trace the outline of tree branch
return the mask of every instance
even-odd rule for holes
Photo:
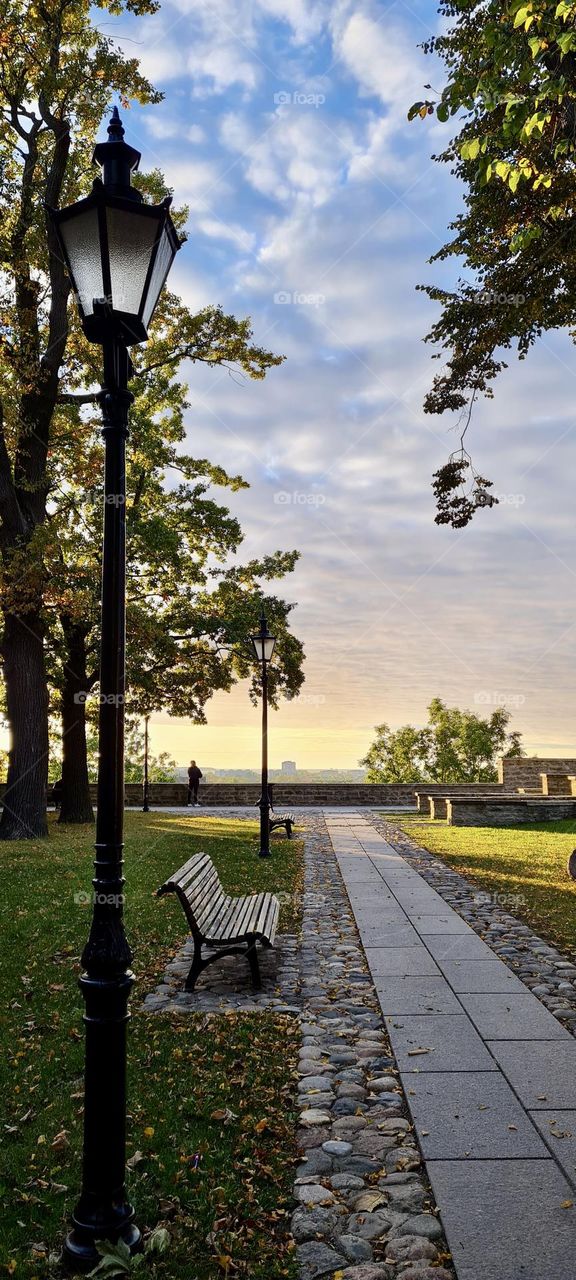
[[[62,404],[67,404],[80,406],[86,404],[98,404],[100,392],[73,393],[61,392],[57,398],[57,403]]]

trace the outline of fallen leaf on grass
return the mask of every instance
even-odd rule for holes
[[[226,1124],[232,1120],[238,1118],[237,1114],[232,1111],[228,1108],[220,1108],[213,1111],[210,1116],[211,1120],[222,1121]]]
[[[140,1151],[136,1151],[133,1156],[129,1158],[126,1162],[128,1168],[133,1169],[141,1162],[145,1159],[144,1154]]]
[[[70,1145],[66,1130],[61,1130],[54,1138],[51,1144],[52,1149],[58,1151],[64,1149]]]

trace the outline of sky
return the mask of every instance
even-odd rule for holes
[[[371,742],[374,724],[423,723],[432,696],[485,714],[505,702],[530,754],[576,755],[574,720],[575,561],[573,495],[576,354],[567,334],[546,335],[523,364],[513,356],[490,401],[478,405],[470,435],[476,468],[493,480],[499,506],[480,512],[468,530],[455,531],[435,525],[431,477],[457,443],[455,418],[424,415],[422,401],[437,368],[424,338],[438,312],[416,285],[450,279],[446,266],[427,262],[447,239],[447,225],[461,207],[462,191],[446,169],[429,158],[449,138],[449,127],[430,120],[407,123],[407,110],[428,82],[441,87],[443,69],[418,47],[438,29],[436,6],[428,0],[392,3],[352,0],[175,0],[151,17],[103,22],[166,96],[160,105],[124,113],[128,140],[142,151],[142,168],[161,167],[179,205],[189,204],[188,241],[178,256],[169,283],[194,310],[212,302],[253,321],[256,341],[287,357],[262,383],[234,378],[226,371],[190,366],[186,449],[245,476],[251,488],[229,498],[244,530],[243,559],[294,546],[302,553],[296,571],[275,589],[295,605],[291,624],[307,650],[303,694],[270,716],[270,765],[292,758],[301,768],[355,767]],[[209,703],[207,727],[156,715],[151,726],[152,748],[217,768],[255,767],[259,758],[259,715],[241,686]]]

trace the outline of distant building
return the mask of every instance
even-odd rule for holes
[[[296,762],[288,760],[281,762],[281,772],[284,774],[294,774],[296,771]]]

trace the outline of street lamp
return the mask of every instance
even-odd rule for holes
[[[143,791],[143,812],[149,812],[149,772],[148,768],[149,758],[149,721],[150,717],[148,713],[144,716],[144,768]]]
[[[260,811],[260,844],[259,857],[270,857],[269,822],[268,763],[268,665],[272,658],[276,641],[268,630],[266,618],[262,607],[260,622],[260,628],[259,632],[251,636],[252,643],[257,659],[261,665],[262,693],[262,774],[261,795],[259,803]]]
[[[125,1190],[126,1036],[128,1001],[134,978],[130,968],[132,956],[123,925],[124,703],[125,691],[125,446],[132,395],[127,388],[133,371],[127,347],[147,339],[147,330],[162,287],[180,243],[169,213],[169,199],[158,206],[145,205],[139,192],[131,187],[131,175],[141,155],[124,141],[124,131],[115,106],[108,129],[108,141],[96,146],[92,160],[103,168],[88,197],[65,209],[49,211],[75,292],[85,336],[103,347],[103,383],[99,399],[102,411],[105,461],[100,673],[99,750],[95,873],[92,923],[82,958],[84,971],[79,981],[86,1008],[85,1090],[82,1188],[64,1250],[65,1262],[76,1271],[88,1271],[98,1262],[97,1239],[122,1240],[134,1251],[140,1247],[141,1235]]]

